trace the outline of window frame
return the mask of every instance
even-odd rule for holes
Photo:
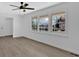
[[[66,12],[64,11],[60,12],[52,13],[51,16],[51,21],[52,23],[52,18],[54,15],[63,14],[64,14],[65,18],[65,24],[64,22],[65,27],[65,31],[59,31],[62,32],[66,32],[66,21],[67,17],[66,16]],[[51,32],[59,32],[57,31],[53,31],[51,28]],[[51,23],[51,25],[52,25],[52,24]]]
[[[39,16],[38,23],[38,31],[41,32],[48,32],[49,30],[49,16],[47,15],[42,15],[44,16]],[[48,30],[47,31],[43,30],[39,30],[39,21],[41,18],[45,18],[46,16],[48,19],[48,28],[47,26]]]
[[[36,30],[32,28],[32,23],[31,26],[32,31],[38,31],[38,23],[37,25],[37,29]],[[38,21],[37,19],[39,18],[36,16],[32,17],[32,19],[31,24],[34,18],[35,19]]]

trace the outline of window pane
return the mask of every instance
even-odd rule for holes
[[[58,13],[60,14],[56,14],[52,16],[52,31],[65,31],[65,13]]]
[[[38,24],[37,19],[32,19],[32,28],[33,30],[37,30],[38,28]]]
[[[39,23],[39,30],[42,31],[48,31],[48,17],[42,17],[44,18],[40,18]]]

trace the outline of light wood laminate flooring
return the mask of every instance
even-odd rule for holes
[[[74,57],[74,55],[72,55],[59,49],[49,46],[48,45],[37,42],[30,39],[24,38],[22,37],[18,38],[14,38],[14,39],[11,37],[3,37],[1,38],[0,39],[0,57]]]

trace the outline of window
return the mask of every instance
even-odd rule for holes
[[[53,14],[52,19],[52,31],[65,31],[65,13],[64,12],[60,12],[62,13]]]
[[[39,31],[48,31],[48,17],[41,17],[39,20]]]
[[[38,22],[36,17],[34,18],[32,18],[32,30],[37,30],[38,28]]]
[[[57,13],[54,13],[51,18],[51,15],[47,16],[42,16],[38,17],[40,16],[32,18],[32,30],[35,30],[40,32],[41,31],[45,31],[51,32],[52,29],[52,32],[59,32],[57,31],[62,32],[66,31],[65,30],[65,12],[61,12]],[[49,28],[49,31],[48,30]]]

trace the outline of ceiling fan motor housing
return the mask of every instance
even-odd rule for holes
[[[21,6],[20,5],[20,9],[23,9],[25,7]]]

